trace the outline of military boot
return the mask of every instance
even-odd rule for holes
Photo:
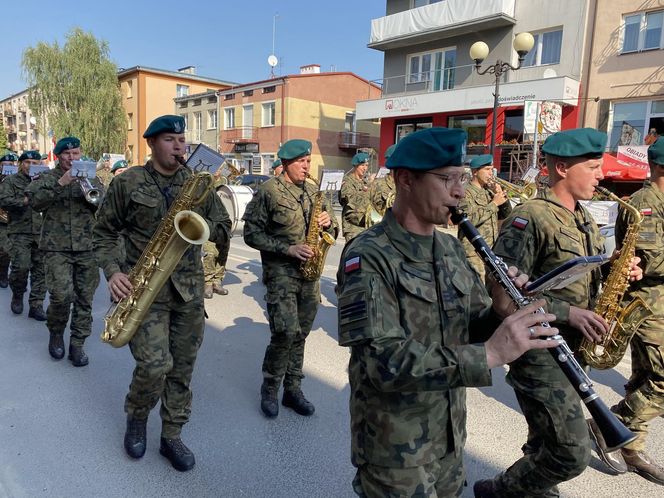
[[[497,487],[495,480],[491,479],[484,479],[475,482],[473,488],[474,498],[499,498]]]
[[[212,299],[213,295],[213,286],[210,284],[205,284],[204,293],[204,298],[207,299]]]
[[[64,357],[64,345],[63,334],[55,333],[51,332],[49,340],[48,349],[50,356],[58,361]]]
[[[22,314],[24,308],[23,301],[23,294],[14,294],[13,293],[10,308],[11,306],[11,311],[15,314]]]
[[[603,436],[600,431],[596,423],[593,419],[587,419],[587,423],[589,428],[589,435],[594,443],[595,449],[601,461],[617,474],[622,474],[627,472],[627,466],[620,449],[609,452]]]
[[[265,380],[261,387],[261,409],[264,415],[269,418],[273,418],[277,417],[279,410],[277,395],[278,391],[278,385],[274,385]]]
[[[43,309],[42,305],[31,305],[29,309],[28,317],[34,319],[38,321],[45,321],[47,317]]]
[[[89,361],[88,357],[85,353],[82,344],[81,346],[70,344],[69,349],[69,353],[68,358],[72,363],[76,367],[80,367],[88,365]]]
[[[8,286],[8,268],[4,267],[0,269],[0,288],[7,288]]]
[[[285,389],[282,398],[282,405],[291,408],[297,413],[303,416],[311,416],[315,411],[314,405],[306,399],[304,395],[300,389]]]
[[[664,485],[664,468],[652,461],[651,457],[644,452],[640,451],[635,451],[626,449],[622,449],[622,453],[628,470],[636,473],[642,477],[652,482],[660,485]]]
[[[138,418],[127,417],[127,426],[124,438],[124,447],[127,453],[131,458],[138,459],[144,456],[146,449],[146,429],[147,419],[136,419]]]
[[[213,286],[213,292],[220,295],[228,295],[228,290],[223,287],[220,283],[214,283]]]
[[[180,438],[175,438],[171,439],[161,437],[160,453],[169,460],[175,469],[182,472],[190,470],[195,466],[195,457],[192,451],[184,444]]]

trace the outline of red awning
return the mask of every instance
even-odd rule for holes
[[[629,180],[645,180],[648,176],[649,171],[647,165],[644,167],[643,165],[636,163],[630,163],[618,160],[616,157],[604,152],[603,159],[602,171],[606,180],[622,181]]]

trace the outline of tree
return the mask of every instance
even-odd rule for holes
[[[6,130],[5,130],[3,121],[4,120],[0,119],[0,154],[4,155],[5,151],[8,150],[8,142]]]
[[[34,47],[27,48],[23,53],[22,64],[24,75],[29,86],[29,106],[37,116],[45,116],[57,139],[72,135],[81,139],[83,153],[94,158],[99,158],[103,152],[121,152],[125,149],[127,125],[117,74],[117,67],[109,58],[108,43],[98,40],[90,33],[86,33],[79,28],[75,28],[66,35],[66,43],[61,48],[56,41],[51,45],[41,41]],[[40,129],[44,135],[48,130]]]

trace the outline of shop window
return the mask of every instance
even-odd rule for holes
[[[664,99],[654,101],[618,102],[613,104],[613,114],[610,131],[609,146],[610,150],[616,150],[618,146],[631,145],[646,145],[653,140],[653,135],[660,136],[664,135]]]
[[[457,128],[465,130],[468,135],[468,147],[479,146],[484,147],[484,143],[486,130],[487,114],[482,114],[463,115],[455,116],[450,116],[448,120],[448,128]]]
[[[397,123],[396,128],[396,132],[395,143],[397,143],[403,138],[413,132],[432,127],[432,121],[415,121],[413,122],[405,122]]]

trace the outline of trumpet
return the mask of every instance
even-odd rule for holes
[[[99,189],[92,185],[91,181],[86,177],[78,177],[78,182],[81,189],[87,202],[93,205],[97,206],[100,202],[102,197],[102,193]]]
[[[500,185],[501,187],[506,193],[509,198],[519,198],[523,201],[531,199],[535,197],[537,193],[537,186],[535,183],[531,183],[521,186],[514,184],[495,176],[486,184],[488,188],[495,193],[496,189],[496,185]]]

